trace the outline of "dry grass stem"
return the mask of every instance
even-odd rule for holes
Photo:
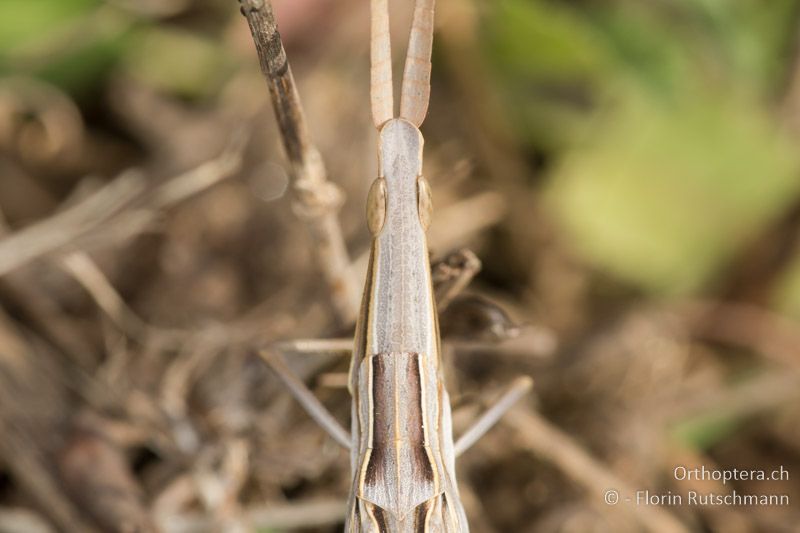
[[[597,502],[603,502],[606,491],[614,489],[619,492],[621,500],[613,509],[622,512],[631,513],[648,532],[655,533],[685,533],[689,531],[684,525],[668,512],[660,508],[627,504],[623,498],[635,494],[634,488],[592,457],[568,435],[557,428],[530,409],[516,408],[510,411],[504,420],[515,430],[520,444],[539,457],[552,463],[571,479],[583,486]]]
[[[68,208],[63,211],[14,233],[0,240],[0,275],[3,275],[33,260],[58,250],[66,246],[70,246],[90,232],[106,222],[141,194],[145,186],[145,179],[139,172],[129,171],[121,175],[83,201]]]
[[[54,529],[42,518],[36,513],[20,508],[0,508],[0,533],[54,533]]]
[[[125,172],[100,189],[81,201],[54,215],[8,235],[0,241],[0,277],[36,259],[67,247],[74,248],[85,246],[87,237],[97,240],[118,241],[120,236],[128,237],[143,229],[156,218],[159,212],[203,191],[235,173],[239,168],[246,138],[246,134],[240,133],[234,137],[221,155],[191,170],[170,179],[147,194],[143,194],[146,188],[146,180],[139,171],[131,170]]]
[[[758,306],[752,305],[694,300],[680,306],[679,310],[688,322],[690,327],[699,337],[749,349],[766,358],[787,366],[795,368],[800,364],[800,360],[797,356],[797,348],[800,344],[800,324],[793,320]]]
[[[268,0],[240,0],[241,10],[248,22],[258,55],[262,71],[267,81],[285,150],[290,163],[290,174],[295,203],[295,211],[307,226],[310,232],[319,267],[324,275],[340,324],[348,324],[354,321],[357,312],[359,291],[351,270],[342,230],[337,217],[337,211],[342,201],[342,194],[334,184],[327,180],[326,171],[320,153],[312,143],[291,69],[278,31],[271,4]]]
[[[315,500],[296,502],[289,504],[273,504],[263,507],[252,507],[244,510],[246,521],[256,529],[295,530],[305,528],[333,525],[343,520],[346,505],[345,501],[332,499]],[[163,523],[164,533],[207,533],[211,525],[208,518],[200,514],[186,514],[173,517]]]

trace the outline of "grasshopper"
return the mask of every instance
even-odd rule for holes
[[[371,0],[371,104],[374,123],[379,132],[379,175],[370,188],[367,200],[367,222],[372,238],[369,262],[362,302],[357,321],[349,375],[348,388],[352,397],[351,428],[349,435],[276,354],[266,354],[266,360],[312,417],[351,453],[352,486],[345,521],[345,533],[467,533],[469,529],[456,482],[455,459],[493,425],[531,386],[529,378],[522,378],[457,441],[453,440],[450,400],[444,384],[439,330],[426,237],[432,214],[431,189],[422,174],[423,137],[419,129],[427,113],[430,85],[434,0],[416,0],[402,84],[399,117],[394,117],[388,0]]]

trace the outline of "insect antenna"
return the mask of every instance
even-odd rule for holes
[[[400,117],[419,127],[422,123],[427,113],[430,91],[431,57],[433,36],[434,8],[435,0],[416,0],[410,33],[401,89]],[[371,0],[371,105],[374,125],[379,128],[387,121],[394,117],[394,104],[392,78],[391,43],[389,23],[388,0]]]
[[[407,120],[418,127],[422,124],[427,113],[430,92],[431,58],[433,37],[434,9],[435,0],[416,0],[409,40],[403,77],[401,95],[400,117]]]
[[[371,59],[371,105],[373,120],[376,128],[380,128],[383,124],[394,116],[394,107],[392,77],[391,46],[388,5],[388,0],[371,0],[371,47],[370,51]]]

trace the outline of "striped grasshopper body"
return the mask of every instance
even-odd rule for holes
[[[379,132],[379,176],[372,184],[367,201],[367,222],[372,235],[371,251],[362,303],[357,323],[348,386],[353,399],[349,434],[273,350],[262,351],[263,357],[307,411],[336,441],[351,452],[352,485],[345,522],[345,533],[468,533],[469,529],[456,484],[454,460],[492,426],[508,408],[530,389],[531,380],[522,377],[454,443],[449,398],[443,382],[439,331],[426,238],[432,210],[429,185],[422,175],[423,138],[419,130],[427,111],[429,97],[434,0],[416,0],[402,84],[399,119],[394,117],[389,29],[388,0],[371,0],[371,102],[373,121]]]
[[[367,200],[367,222],[373,237],[363,299],[356,330],[349,385],[353,397],[351,459],[353,482],[345,530],[349,533],[468,533],[468,525],[455,480],[455,455],[449,398],[445,390],[440,355],[440,337],[425,233],[430,223],[432,207],[429,185],[422,175],[423,138],[418,128],[426,115],[429,99],[434,0],[416,0],[402,85],[400,118],[393,118],[393,103],[388,0],[371,0],[371,103],[374,122],[379,131],[379,176],[372,185]]]
[[[437,315],[433,294],[425,232],[430,221],[431,205],[429,186],[421,173],[423,138],[416,126],[403,119],[391,119],[381,127],[379,140],[380,176],[372,185],[367,204],[368,223],[373,236],[370,259],[360,316],[357,324],[349,387],[353,397],[351,458],[353,485],[345,530],[350,533],[401,533],[438,532],[467,533],[468,527],[456,484],[454,465],[455,459],[449,399],[443,383]]]

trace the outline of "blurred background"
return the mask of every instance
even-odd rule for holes
[[[438,0],[431,107],[424,126],[426,172],[436,203],[430,237],[431,254],[441,280],[480,269],[472,283],[443,310],[441,318],[457,434],[517,375],[533,376],[534,392],[504,421],[459,460],[460,488],[474,532],[797,532],[800,514],[800,150],[800,1],[651,0],[647,1]],[[352,336],[352,318],[337,312],[296,194],[248,27],[234,0],[3,0],[0,4],[0,533],[341,531],[350,474],[349,456],[310,420],[256,355],[253,348],[278,341]],[[275,13],[312,133],[332,183],[340,188],[338,216],[357,285],[362,283],[368,240],[364,212],[365,193],[376,174],[376,138],[369,113],[367,0],[274,0]],[[347,356],[294,355],[289,362],[344,425],[348,423]],[[636,492],[786,495],[788,505],[637,506],[623,500]],[[788,481],[677,480],[673,469],[786,469]],[[410,2],[391,2],[396,73],[400,72],[412,6]],[[603,503],[606,489],[621,491],[619,505]]]

